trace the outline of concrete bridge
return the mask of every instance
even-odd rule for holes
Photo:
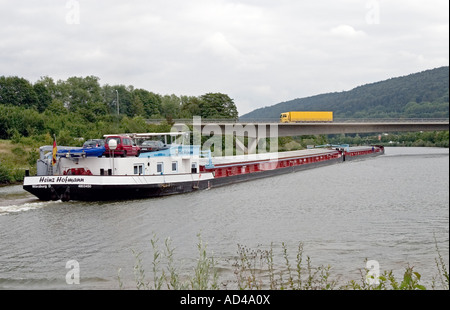
[[[301,136],[306,135],[337,134],[372,133],[405,132],[432,131],[449,131],[449,119],[404,119],[392,120],[388,119],[366,120],[339,120],[329,123],[279,123],[275,121],[256,122],[248,121],[212,120],[195,118],[192,120],[175,120],[175,127],[180,129],[185,125],[195,125],[197,129],[215,130],[219,130],[223,133],[234,131],[237,136],[243,133],[249,137],[257,137],[261,135],[267,137]]]
[[[449,120],[436,119],[430,120],[425,119],[395,120],[355,120],[351,121],[347,120],[340,120],[330,123],[290,123],[284,124],[273,121],[269,122],[239,122],[227,120],[207,120],[194,117],[193,120],[183,122],[177,121],[174,126],[180,131],[186,131],[186,125],[190,124],[194,126],[194,131],[201,132],[203,136],[218,135],[232,135],[241,139],[236,139],[237,147],[247,152],[251,152],[255,150],[260,140],[271,137],[275,138],[279,137],[292,136],[332,134],[378,133],[399,132],[438,131],[449,131]],[[242,137],[248,137],[248,149],[244,146]]]

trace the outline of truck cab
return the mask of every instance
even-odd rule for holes
[[[282,123],[286,123],[290,122],[289,117],[289,113],[282,113],[280,116],[280,122]]]

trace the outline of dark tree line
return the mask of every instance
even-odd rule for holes
[[[24,136],[38,135],[42,134],[59,135],[78,137],[112,132],[120,130],[128,130],[132,129],[149,130],[145,123],[145,119],[166,119],[191,118],[196,115],[205,118],[228,119],[238,119],[238,112],[233,100],[228,95],[220,93],[209,93],[199,96],[188,96],[162,95],[143,89],[137,89],[132,86],[118,85],[100,85],[100,79],[94,76],[80,77],[71,77],[66,80],[55,81],[52,77],[43,77],[33,84],[23,78],[15,76],[8,77],[0,76],[0,139],[10,139],[14,134]]]
[[[61,80],[55,81],[50,77],[43,77],[34,84],[17,76],[11,77],[0,76],[0,104],[34,109],[40,113],[44,112],[48,109],[56,113],[64,113],[63,106],[67,111],[74,112],[89,116],[113,114],[117,112],[117,101],[119,101],[119,114],[130,117],[141,116],[145,118],[190,118],[196,114],[206,118],[238,118],[238,113],[233,100],[227,95],[219,93],[209,93],[198,97],[192,96],[160,95],[144,89],[136,89],[132,86],[118,85],[100,85],[99,78],[94,76],[80,77],[70,77],[65,81]]]

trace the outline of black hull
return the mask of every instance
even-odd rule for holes
[[[258,179],[290,173],[325,166],[331,165],[347,161],[381,155],[384,153],[373,153],[368,155],[358,156],[349,156],[318,162],[250,173],[215,178],[207,180],[159,184],[108,185],[92,185],[80,187],[78,184],[51,184],[39,186],[24,185],[24,189],[44,201],[57,200],[70,201],[68,200],[91,201],[107,201],[128,200],[149,198],[173,195],[187,193],[199,190],[203,190]]]
[[[70,201],[68,200],[89,201],[105,201],[128,200],[148,198],[158,197],[184,193],[190,192],[196,189],[191,182],[182,182],[184,183],[149,185],[93,185],[89,188],[81,188],[77,185],[65,184],[67,185],[51,185],[46,189],[34,188],[31,186],[24,186],[24,189],[31,193],[43,201],[57,200]]]

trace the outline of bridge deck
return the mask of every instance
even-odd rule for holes
[[[229,123],[212,123],[200,121],[202,123],[194,123],[194,126],[201,126],[203,132],[206,125],[206,131],[212,130],[216,134],[224,134],[233,132],[238,136],[244,136],[256,138],[261,136],[270,137],[296,136],[307,135],[336,134],[370,133],[406,132],[429,131],[449,131],[449,120],[441,121],[393,121],[371,122],[344,122],[322,123],[243,123],[239,122]],[[185,129],[185,123],[177,123],[173,126]],[[220,129],[221,132],[215,132]]]

